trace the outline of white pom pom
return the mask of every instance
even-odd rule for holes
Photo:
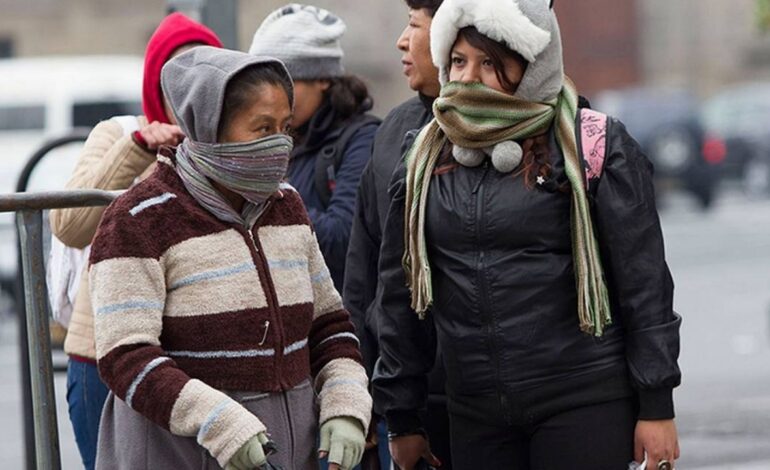
[[[452,152],[453,156],[457,162],[466,167],[475,167],[480,165],[486,157],[483,151],[480,150],[464,148],[454,144]]]
[[[496,145],[493,148],[490,156],[494,167],[498,171],[502,173],[507,173],[511,172],[517,168],[521,162],[523,157],[523,151],[520,145],[513,141],[503,141]]]

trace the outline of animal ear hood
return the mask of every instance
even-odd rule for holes
[[[503,43],[521,55],[529,64],[516,95],[529,101],[541,101],[556,96],[561,89],[563,73],[561,39],[551,0],[445,0],[434,16],[431,27],[431,50],[434,63],[439,70],[441,84],[448,82],[451,50],[456,41],[458,33],[462,28],[473,26],[481,33],[491,39]]]

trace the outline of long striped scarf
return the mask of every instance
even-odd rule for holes
[[[251,228],[258,217],[264,204],[271,195],[276,192],[287,171],[289,158],[293,145],[291,137],[281,134],[278,134],[250,142],[239,143],[207,144],[186,139],[178,146],[176,154],[176,170],[189,193],[207,210],[221,220],[232,223],[238,223]],[[213,181],[242,196],[246,201],[242,212],[238,213],[216,188],[212,185]]]
[[[578,95],[573,83],[565,76],[565,84],[560,94],[553,101],[538,103],[522,101],[514,97],[479,84],[449,83],[442,88],[441,95],[434,103],[435,119],[420,132],[405,158],[407,163],[405,225],[405,249],[403,263],[411,293],[411,306],[422,319],[433,302],[430,262],[428,258],[425,234],[425,218],[430,181],[442,150],[447,142],[467,148],[484,148],[508,140],[521,140],[541,134],[555,123],[557,142],[564,155],[566,175],[571,185],[571,226],[573,261],[577,288],[579,325],[582,331],[601,337],[606,326],[611,324],[609,300],[586,193],[585,180],[577,148],[575,123],[577,112]]]

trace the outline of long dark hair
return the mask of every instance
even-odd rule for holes
[[[229,125],[237,113],[254,102],[255,94],[259,87],[268,84],[282,87],[286,93],[289,100],[289,105],[293,106],[293,86],[281,64],[269,62],[250,66],[233,76],[227,84],[217,133],[218,139]]]
[[[520,54],[510,48],[504,43],[495,41],[482,34],[473,25],[461,29],[458,34],[458,39],[462,37],[473,47],[483,51],[489,58],[495,69],[496,75],[506,92],[513,94],[519,85],[512,82],[505,72],[505,60],[515,60],[526,70],[528,63]],[[525,184],[529,189],[534,188],[538,176],[548,177],[552,170],[548,137],[547,133],[520,141],[523,151],[522,162],[513,176],[523,175]],[[452,162],[451,149],[443,152],[436,170],[436,175],[445,173],[457,167]]]
[[[343,122],[355,115],[369,111],[373,105],[373,100],[370,95],[366,84],[358,76],[351,75],[328,79],[330,85],[328,89],[324,92],[325,98],[335,113],[337,122]]]

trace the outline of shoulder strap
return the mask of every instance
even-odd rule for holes
[[[608,115],[587,108],[583,108],[579,110],[579,129],[580,149],[585,171],[587,188],[589,195],[594,195],[603,170],[606,158],[606,141],[608,125]]]
[[[336,174],[340,167],[346,150],[351,139],[360,129],[367,125],[376,123],[379,124],[382,120],[372,115],[364,114],[354,118],[346,124],[344,130],[335,141],[321,148],[315,160],[315,168],[314,181],[315,189],[321,200],[324,207],[328,206],[334,189],[336,185]]]

